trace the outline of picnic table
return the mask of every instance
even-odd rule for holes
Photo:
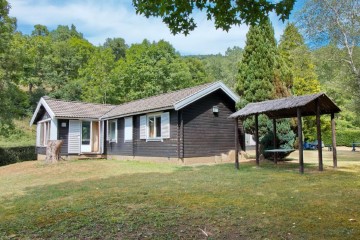
[[[295,151],[295,149],[268,149],[270,150],[265,150],[265,152],[276,153],[290,153]]]

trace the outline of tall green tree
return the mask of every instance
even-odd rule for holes
[[[240,96],[242,96],[242,100],[244,103],[253,102],[257,102],[276,98],[275,97],[275,90],[273,86],[274,80],[274,75],[276,52],[276,41],[274,35],[274,31],[269,19],[263,24],[255,26],[251,26],[247,35],[246,44],[242,60],[239,66],[239,71],[237,85],[236,89]]]
[[[115,61],[117,61],[121,58],[125,58],[126,50],[130,47],[124,42],[126,41],[122,38],[107,38],[104,44],[103,45],[104,48],[109,48],[111,49],[114,56]]]
[[[80,69],[80,74],[81,84],[82,88],[81,99],[87,102],[103,103],[104,104],[112,103],[116,103],[117,93],[116,89],[116,85],[111,77],[111,73],[115,65],[114,58],[111,49],[107,48],[107,49],[98,48],[92,55],[87,63],[84,67]]]
[[[174,49],[172,45],[167,42],[162,40],[158,42],[151,43],[145,39],[141,44],[134,44],[127,50],[125,59],[120,59],[114,71],[114,77],[119,79],[119,84],[121,91],[121,95],[119,91],[119,102],[125,102],[175,90],[194,85],[192,81],[192,74],[187,64]]]
[[[12,127],[12,120],[15,116],[14,107],[16,107],[16,102],[12,100],[14,100],[15,93],[17,89],[16,85],[13,83],[11,67],[8,60],[11,41],[16,27],[16,19],[9,16],[10,4],[5,0],[0,0],[0,113],[0,134],[4,134],[8,133],[8,129]]]

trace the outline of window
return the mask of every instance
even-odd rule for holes
[[[158,115],[149,116],[148,118],[148,138],[160,138],[161,136],[161,115],[160,114]]]
[[[128,117],[124,119],[125,123],[124,130],[124,139],[125,143],[127,141],[132,141],[133,137],[133,128],[132,117]]]
[[[42,122],[39,122],[37,125],[37,146],[47,146],[47,143],[50,138],[50,121],[46,121]]]
[[[108,138],[109,142],[117,142],[117,120],[109,120],[108,125]]]
[[[170,116],[169,112],[164,112],[162,113],[153,113],[146,115],[140,116],[140,139],[151,140],[161,140],[166,138],[170,138]]]

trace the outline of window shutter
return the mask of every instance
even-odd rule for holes
[[[80,145],[81,127],[81,122],[78,120],[69,120],[69,126],[68,145],[68,153],[80,153]]]
[[[125,119],[125,127],[124,136],[125,134],[124,139],[126,141],[131,141],[133,138],[132,134],[133,132],[132,127],[133,129],[132,118],[133,117],[128,117],[126,118]]]
[[[170,116],[169,112],[164,112],[163,114],[162,112],[161,119],[161,137],[164,138],[170,138]]]
[[[146,115],[142,115],[144,116],[140,116],[140,139],[146,139],[147,134],[146,133]]]
[[[40,142],[41,136],[40,138],[41,130],[41,123],[37,123],[37,125],[36,130],[37,128],[36,133],[36,146],[40,146]]]

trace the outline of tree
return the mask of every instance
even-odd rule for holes
[[[312,44],[316,47],[326,45],[330,43],[344,50],[347,55],[337,55],[332,57],[333,61],[341,62],[347,65],[349,72],[352,76],[350,83],[352,87],[354,99],[354,103],[353,107],[358,109],[360,113],[360,109],[358,103],[360,100],[360,61],[356,58],[360,43],[360,17],[359,13],[360,5],[360,1],[356,0],[309,0],[304,3],[303,9],[299,12],[297,19],[298,25],[303,31],[308,39],[312,41]]]
[[[126,50],[130,47],[124,42],[126,41],[122,38],[107,38],[104,44],[103,45],[104,48],[109,48],[111,49],[114,56],[115,61],[117,61],[121,58],[125,58],[125,56]]]
[[[117,85],[119,89],[118,94],[119,97],[118,102],[125,102],[155,95],[192,86],[200,82],[192,82],[192,79],[195,73],[190,71],[188,65],[175,50],[172,45],[165,41],[161,40],[158,42],[151,43],[145,39],[141,44],[134,44],[127,50],[125,59],[120,59],[117,64],[114,70],[114,78],[118,79]]]
[[[295,0],[281,0],[276,2],[267,0],[260,1],[256,0],[240,0],[236,1],[230,0],[213,0],[209,1],[201,0],[193,0],[177,1],[173,0],[169,1],[147,0],[132,0],[137,14],[142,14],[147,17],[153,16],[162,18],[164,23],[167,24],[173,34],[182,33],[187,34],[196,28],[196,24],[192,14],[198,11],[206,11],[207,19],[210,20],[214,19],[215,27],[228,31],[233,25],[250,24],[254,25],[265,22],[269,13],[274,11],[281,20],[287,19],[293,7]]]
[[[111,77],[111,73],[113,69],[115,64],[111,50],[110,48],[104,49],[98,48],[92,55],[87,63],[84,67],[79,70],[80,74],[82,88],[82,92],[81,99],[87,102],[104,103],[102,104],[111,103],[116,103],[116,85],[112,81]]]
[[[239,71],[237,85],[237,91],[244,101],[243,105],[249,102],[258,102],[275,98],[275,89],[273,88],[276,50],[276,41],[274,36],[274,32],[269,19],[263,24],[255,26],[251,26],[247,34],[247,38],[242,60],[239,66]]]
[[[6,0],[0,0],[0,113],[0,133],[5,134],[8,132],[7,130],[12,127],[12,119],[14,118],[15,114],[13,106],[14,90],[16,90],[16,87],[12,81],[11,76],[11,72],[9,68],[9,62],[6,60],[9,56],[9,46],[11,42],[13,34],[16,28],[16,19],[9,16],[10,6]]]

